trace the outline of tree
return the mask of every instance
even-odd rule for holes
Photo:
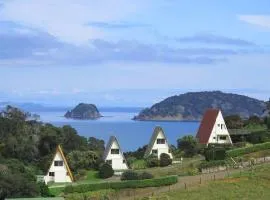
[[[104,140],[95,138],[93,137],[89,137],[88,142],[88,146],[89,150],[97,152],[99,155],[103,155],[103,153],[105,149],[105,144]]]
[[[143,159],[145,152],[147,148],[147,145],[142,146],[144,147],[139,147],[136,151],[132,152],[128,152],[124,153],[125,157],[127,158],[131,157],[135,157],[137,159]]]
[[[183,138],[177,140],[177,144],[178,148],[179,149],[183,151],[184,151],[186,157],[190,157],[194,156],[197,152],[198,151],[197,147],[198,143],[196,139],[197,138],[193,138],[195,137],[191,135],[189,135],[182,137]]]
[[[244,123],[240,116],[238,115],[229,115],[231,116],[226,116],[225,118],[225,122],[228,129],[239,129],[243,128]]]
[[[270,117],[268,117],[267,120],[267,127],[270,131]]]
[[[172,160],[168,154],[164,153],[163,152],[160,156],[160,166],[163,167],[167,166],[172,164]]]
[[[94,169],[96,165],[96,163],[98,159],[98,157],[96,153],[92,151],[78,151],[77,150],[70,152],[67,156],[67,160],[69,161],[69,165],[70,167],[73,171],[77,171],[80,169]]]

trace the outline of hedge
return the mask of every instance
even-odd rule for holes
[[[213,161],[204,161],[200,163],[199,167],[200,171],[202,169],[214,167],[219,166],[224,166],[226,165],[226,161],[224,160],[217,160]]]
[[[205,149],[204,156],[205,154],[205,158],[207,161],[216,160],[224,160],[226,155],[225,150],[225,148],[223,148],[217,147],[219,148],[214,147],[216,148],[209,148]]]
[[[72,186],[72,185],[64,187],[64,192],[65,194],[78,192],[76,193],[84,193],[84,192],[100,190],[105,189],[115,189],[134,188],[138,188],[153,187],[157,187],[175,184],[178,180],[178,176],[168,176],[166,177],[157,178],[153,179],[137,180],[133,180],[117,182],[107,182],[91,184],[84,184],[76,185]]]
[[[227,157],[236,157],[246,154],[259,151],[270,149],[270,142],[265,142],[267,143],[256,144],[254,145],[249,147],[239,148],[227,151],[226,154]]]

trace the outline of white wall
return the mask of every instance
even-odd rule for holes
[[[111,149],[119,149],[119,154],[111,154],[111,150],[110,150],[106,159],[104,160],[112,160],[112,166],[113,170],[124,170],[128,169],[128,167],[126,163],[123,163],[124,159],[123,155],[122,157],[122,152],[120,151],[120,147],[118,145],[116,141],[115,140],[112,144]]]
[[[219,111],[217,118],[212,131],[210,137],[208,141],[208,143],[217,143],[222,144],[227,143],[231,144],[232,142],[228,131],[223,117],[221,111]],[[222,140],[221,141],[220,136],[226,136],[226,140]]]
[[[169,153],[169,146],[166,139],[162,133],[163,132],[159,132],[157,137],[155,141],[151,151],[150,154],[152,154],[152,150],[153,150],[157,149],[158,151],[158,158],[160,158],[160,156],[163,152],[164,153],[168,154],[171,158],[171,159],[173,158],[171,153]],[[165,139],[165,144],[157,144],[157,139]]]
[[[57,152],[54,158],[47,175],[43,177],[46,184],[49,182],[72,182],[71,177],[67,175],[67,169],[64,162],[63,166],[54,166],[54,161],[64,161],[60,153],[61,152]],[[55,176],[49,176],[49,172],[54,172],[55,174]]]

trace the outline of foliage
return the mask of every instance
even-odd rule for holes
[[[263,143],[266,142],[270,141],[270,132],[266,131],[259,131],[257,132],[253,132],[247,136],[247,142],[249,142],[253,144]]]
[[[225,148],[213,148],[209,147],[211,148],[206,148],[204,152],[204,154],[206,161],[217,160],[224,160],[226,156],[226,153]]]
[[[72,193],[84,193],[84,192],[100,190],[105,189],[115,189],[134,188],[138,188],[153,187],[157,187],[175,184],[178,180],[178,176],[169,176],[165,177],[152,179],[138,180],[132,180],[117,182],[105,182],[93,184],[86,184],[74,185],[66,186],[64,190],[65,194]]]
[[[116,195],[116,192],[114,190],[110,190],[104,189],[105,190],[93,191],[92,191],[84,193],[74,193],[68,194],[64,196],[66,200],[109,200],[112,198],[109,198]]]
[[[231,116],[227,116],[224,118],[225,120],[226,125],[228,129],[238,129],[243,128],[244,124],[244,123],[240,116],[238,115],[229,115]]]
[[[149,179],[153,179],[154,177],[151,173],[147,172],[144,172],[140,173],[130,170],[123,172],[121,176],[121,179],[122,181],[127,180],[138,180]]]
[[[127,162],[129,163],[129,167],[133,169],[143,169],[147,168],[146,160],[145,159],[141,159],[139,160],[133,157],[130,157]]]
[[[137,172],[130,170],[123,172],[121,176],[121,180],[138,180],[139,178],[139,174]]]
[[[159,166],[160,165],[162,167],[164,167],[172,164],[172,160],[168,154],[164,153],[163,152],[160,156]]]
[[[40,195],[43,197],[52,197],[53,196],[50,192],[48,187],[44,182],[40,182],[38,183],[39,185],[40,191]]]
[[[157,155],[153,154],[152,154],[146,158],[146,163],[147,167],[151,167],[149,168],[154,167],[160,166],[159,165],[159,161]]]
[[[98,159],[98,157],[95,152],[91,151],[76,151],[78,150],[70,152],[67,156],[67,159],[69,163],[70,168],[74,171],[76,171],[79,169],[84,169],[89,170],[94,168]]]
[[[132,152],[128,152],[124,153],[125,157],[128,159],[131,157],[133,157],[137,159],[143,159],[144,157],[145,152],[147,148],[147,145],[142,146],[144,147],[139,147],[136,151]]]
[[[270,117],[268,117],[267,120],[267,127],[269,131],[270,129]]]
[[[246,154],[254,152],[263,150],[270,149],[270,142],[265,142],[267,143],[256,144],[252,146],[241,148],[239,148],[227,151],[226,154],[227,157],[236,157]]]
[[[184,151],[184,155],[187,157],[191,157],[197,154],[198,151],[197,146],[198,145],[197,141],[195,137],[191,135],[186,135],[188,136],[185,136],[177,140],[177,144],[178,148],[179,149],[183,151]]]
[[[204,161],[200,163],[199,168],[200,169],[209,168],[218,166],[222,166],[226,165],[226,161],[224,160],[214,160],[212,161]]]
[[[105,163],[103,164],[102,164],[99,170],[99,177],[104,179],[109,178],[113,176],[114,172],[111,165],[107,164],[109,163]]]
[[[97,152],[99,156],[103,155],[103,153],[105,149],[105,144],[104,140],[95,138],[93,137],[89,137],[88,142],[88,146],[89,150]]]

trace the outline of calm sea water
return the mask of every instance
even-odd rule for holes
[[[134,150],[148,143],[155,127],[156,126],[161,126],[164,130],[170,144],[176,145],[177,139],[187,134],[195,135],[197,131],[199,124],[198,122],[161,122],[149,121],[145,122],[139,121],[134,121],[130,119],[138,113],[131,112],[103,112],[101,113],[104,117],[97,120],[77,120],[67,119],[63,117],[65,112],[46,111],[48,112],[37,112],[41,117],[41,121],[50,123],[57,126],[70,125],[77,130],[78,134],[84,136],[88,137],[92,136],[101,139],[105,140],[106,143],[111,135],[113,135],[117,137],[121,146],[123,151],[127,151]]]

